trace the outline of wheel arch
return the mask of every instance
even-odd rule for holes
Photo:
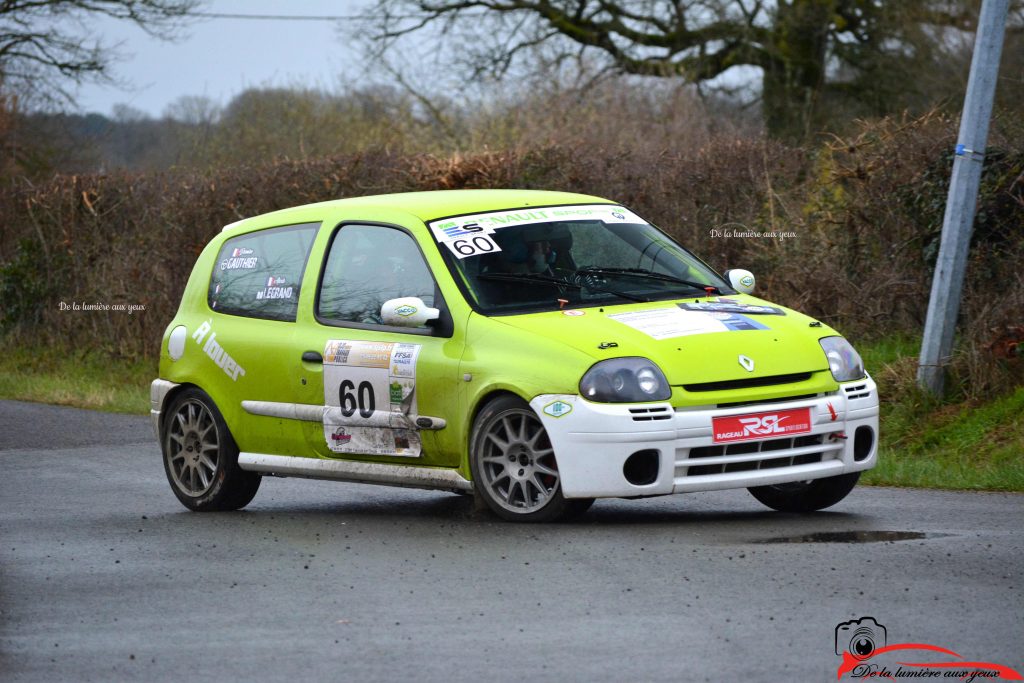
[[[475,397],[469,409],[465,432],[462,436],[463,442],[463,456],[460,471],[467,479],[472,480],[470,464],[472,440],[478,416],[485,407],[495,400],[504,396],[510,396],[521,399],[529,405],[529,400],[510,387],[502,386],[493,386],[484,390]]]
[[[160,406],[159,427],[159,435],[162,440],[165,425],[168,414],[168,409],[178,395],[191,388],[198,389],[209,395],[204,388],[194,383],[186,382],[177,384],[166,393]]]

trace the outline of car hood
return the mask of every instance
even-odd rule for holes
[[[837,333],[805,315],[750,296],[736,296],[675,300],[498,317],[494,320],[566,345],[599,359],[629,356],[645,357],[655,362],[674,386],[699,384],[816,372],[828,369],[828,363],[817,340]]]

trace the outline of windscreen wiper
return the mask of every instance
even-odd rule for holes
[[[712,293],[721,294],[720,290],[717,286],[688,280],[665,274],[641,268],[597,267],[585,267],[577,270],[576,274],[615,275],[626,275],[681,284],[704,291],[711,287]]]
[[[576,283],[560,278],[538,274],[516,273],[484,273],[476,275],[476,279],[521,282],[529,284],[539,284],[563,286],[579,290],[586,289],[609,294],[637,302],[647,302],[651,299],[619,291],[594,285],[590,283]]]

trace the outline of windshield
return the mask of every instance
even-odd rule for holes
[[[727,283],[711,269],[656,228],[623,207],[612,205],[579,205],[503,211],[436,220],[428,224],[446,256],[449,268],[481,311],[494,314],[558,309],[636,301],[649,301],[703,295],[710,286],[715,294],[729,292]]]

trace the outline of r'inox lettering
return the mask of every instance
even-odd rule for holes
[[[203,321],[192,335],[192,339],[201,345],[203,352],[234,381],[237,381],[238,377],[246,374],[245,370],[236,362],[216,340],[216,333],[212,331],[212,324],[208,321]]]

